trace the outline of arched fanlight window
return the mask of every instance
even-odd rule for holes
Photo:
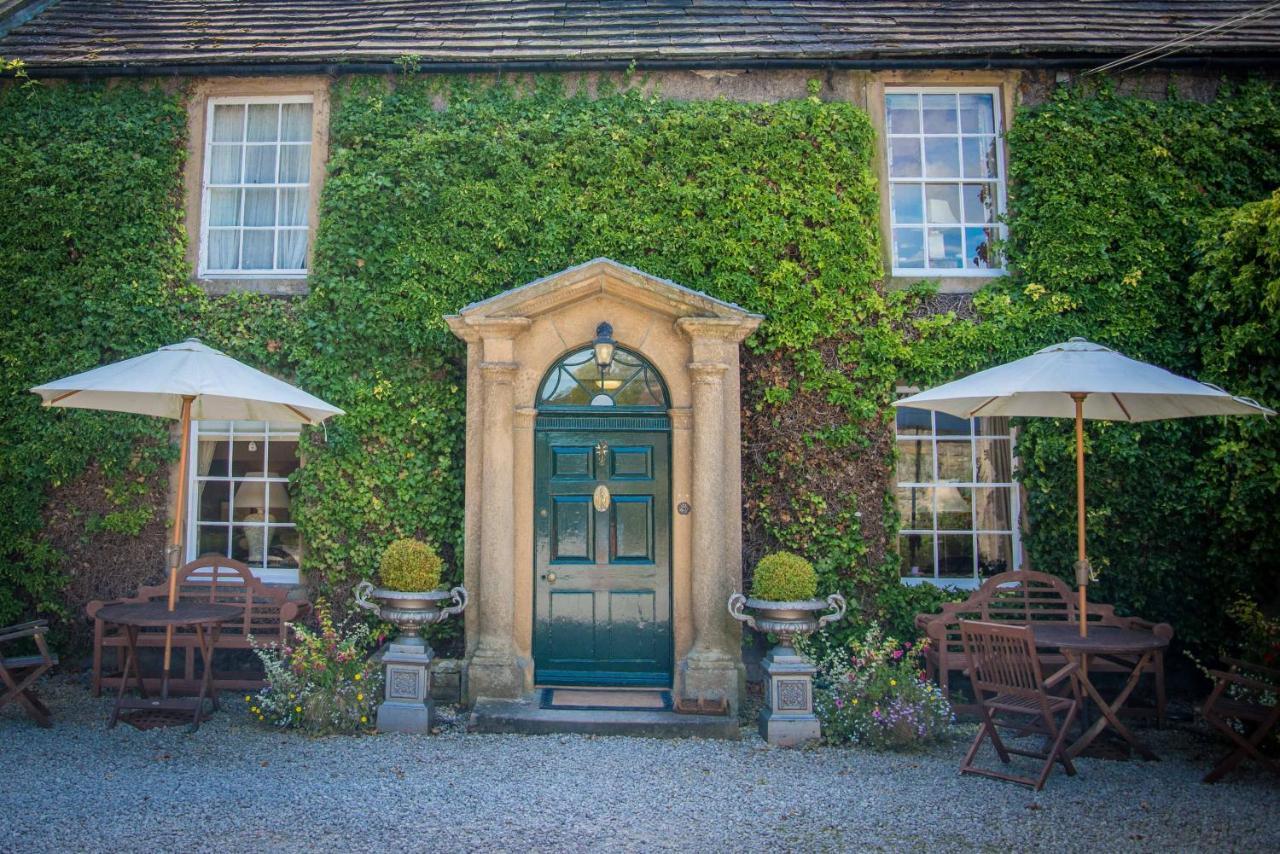
[[[667,410],[668,406],[665,386],[656,369],[642,357],[618,346],[608,367],[602,368],[597,363],[593,347],[589,346],[569,353],[552,367],[541,384],[538,400],[539,409],[618,407]]]

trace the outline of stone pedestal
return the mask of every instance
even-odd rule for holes
[[[759,731],[762,737],[772,745],[786,747],[797,746],[820,737],[820,723],[813,710],[813,693],[812,678],[817,669],[789,646],[779,645],[772,650],[762,663],[766,678],[766,705],[759,716]]]
[[[419,638],[407,638],[388,645],[380,657],[384,667],[384,700],[379,706],[376,719],[378,730],[386,732],[429,733],[434,721],[434,705],[431,697],[430,666],[434,652]]]

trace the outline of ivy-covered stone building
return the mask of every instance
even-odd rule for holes
[[[192,335],[323,395],[350,413],[321,431],[258,423],[199,423],[194,431],[186,556],[220,553],[248,562],[262,579],[341,601],[391,538],[416,535],[436,543],[475,599],[456,649],[469,698],[523,695],[536,684],[653,684],[737,703],[743,676],[740,633],[723,604],[761,553],[780,547],[803,553],[870,618],[905,626],[915,609],[1004,569],[1069,570],[1070,504],[1063,430],[888,409],[893,396],[1079,333],[1275,404],[1275,313],[1243,289],[1220,288],[1204,259],[1231,249],[1221,211],[1262,200],[1280,184],[1280,21],[1245,2],[967,3],[362,2],[10,0],[0,4],[0,150],[0,374],[2,378],[0,623],[32,609],[59,616],[74,640],[81,606],[159,575],[173,439],[145,418],[39,411],[26,387]],[[1222,596],[1274,594],[1276,535],[1260,508],[1276,494],[1274,426],[1180,424],[1091,431],[1102,595],[1204,641],[1220,629]],[[1214,603],[1187,601],[1188,561],[1222,589]],[[617,350],[606,368],[591,351],[604,323]]]

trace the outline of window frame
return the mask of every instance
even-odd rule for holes
[[[927,535],[932,537],[932,575],[910,576],[901,575],[901,564],[898,569],[900,583],[911,586],[923,584],[956,589],[976,589],[986,580],[979,575],[977,537],[984,535],[1011,535],[1011,571],[1023,570],[1021,532],[1021,490],[1017,475],[1019,468],[1016,447],[1017,430],[1012,427],[1007,434],[979,433],[976,424],[982,417],[970,418],[970,433],[964,436],[939,436],[937,429],[937,412],[926,410],[930,415],[930,433],[926,435],[903,435],[899,433],[895,408],[894,429],[895,454],[900,442],[929,440],[932,464],[932,478],[928,481],[899,481],[895,469],[893,480],[896,504],[897,490],[901,488],[926,488],[934,490],[934,505],[930,510],[932,529],[899,527],[896,536]],[[977,503],[972,501],[970,526],[963,530],[938,530],[936,490],[943,485],[961,489],[1009,488],[1010,530],[979,529],[976,524]],[[937,476],[939,457],[936,449],[939,443],[968,443],[970,455],[970,471],[976,477],[978,442],[983,439],[1008,441],[1010,456],[1010,480],[997,482],[960,481],[941,481]],[[939,533],[953,535],[968,535],[973,541],[973,575],[965,578],[939,576]],[[894,540],[901,556],[899,539]]]
[[[277,181],[270,184],[252,185],[260,189],[305,188],[307,193],[307,211],[309,220],[314,201],[313,196],[315,186],[314,153],[316,144],[316,97],[312,94],[268,94],[263,95],[211,95],[206,99],[202,151],[200,198],[200,229],[197,262],[197,278],[205,280],[305,280],[309,274],[309,267],[286,269],[262,269],[210,270],[208,262],[210,188],[214,119],[214,111],[217,106],[234,105],[308,103],[312,109],[311,135],[308,141],[309,169],[306,184],[282,184]],[[308,221],[305,227],[307,238],[307,251],[304,255],[304,264],[308,263],[315,224]],[[272,226],[273,246],[277,244],[280,225]],[[246,189],[243,180],[244,158],[242,153],[240,190]],[[242,198],[240,233],[243,242],[243,209],[244,203]],[[279,176],[279,162],[277,158],[277,179]],[[247,144],[242,139],[239,144],[243,147]],[[275,144],[279,148],[281,141],[277,140]]]
[[[278,483],[288,486],[289,477],[261,478],[199,475],[195,463],[199,458],[199,447],[202,421],[192,420],[188,452],[189,468],[187,482],[187,501],[184,509],[186,534],[184,547],[185,561],[195,560],[201,555],[198,551],[200,522],[197,497],[199,482],[224,482],[232,485],[245,482]],[[248,566],[254,577],[265,583],[295,586],[300,584],[305,565],[305,546],[299,534],[297,567]],[[292,429],[267,422],[232,421],[227,430],[209,431],[224,438],[217,441],[227,441],[229,449],[234,448],[237,425],[264,424],[264,429],[245,430],[245,434],[262,435],[267,443],[274,437],[300,443],[301,427],[296,424]],[[228,549],[232,550],[232,540],[235,528],[248,526],[298,529],[296,522],[247,523],[234,521],[234,512],[230,507],[227,522],[202,523],[210,527],[226,524]],[[234,489],[228,489],[229,500],[234,500]],[[263,447],[264,461],[269,448]],[[299,468],[302,459],[299,453]]]
[[[1007,226],[1003,220],[1007,212],[1007,160],[1005,148],[1006,125],[1002,85],[910,85],[884,84],[879,94],[879,107],[883,122],[884,192],[887,217],[887,257],[890,277],[906,279],[946,279],[951,278],[990,279],[1008,275],[1004,257],[999,267],[969,268],[898,267],[893,245],[894,230],[897,226],[892,201],[893,186],[896,181],[905,183],[962,185],[967,182],[963,177],[942,179],[925,177],[896,179],[891,175],[890,150],[892,136],[914,136],[920,139],[927,138],[922,125],[918,134],[890,134],[888,102],[889,95],[902,94],[928,95],[933,94],[988,94],[992,96],[994,131],[997,164],[995,221],[991,225],[1001,239],[1007,239]],[[955,134],[935,134],[931,136],[963,138],[963,131],[957,130]],[[977,178],[967,183],[987,183]],[[927,241],[927,209],[924,227]],[[965,227],[963,223],[956,226],[963,231]],[[917,225],[911,222],[903,227]]]

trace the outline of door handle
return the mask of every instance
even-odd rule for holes
[[[541,578],[549,583],[553,584],[557,581],[557,576],[555,572],[549,572],[542,575]]]

